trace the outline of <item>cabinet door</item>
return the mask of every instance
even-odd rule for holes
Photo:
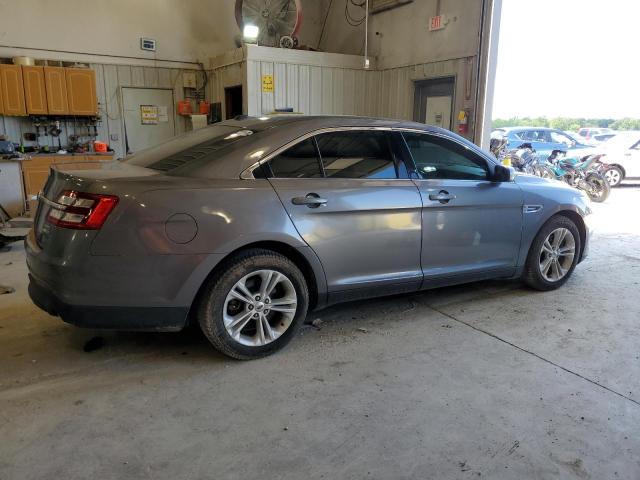
[[[95,71],[90,69],[74,68],[65,69],[66,74],[67,90],[69,113],[72,115],[83,115],[92,116],[97,115],[97,104]]]
[[[67,88],[65,70],[63,67],[44,67],[44,75],[45,79],[47,103],[49,114],[54,115],[66,115],[69,113],[67,97]]]
[[[0,115],[4,115],[4,105],[2,92],[3,90],[3,84],[2,77],[0,74]]]
[[[0,92],[2,96],[2,101],[4,108],[4,115],[11,116],[26,116],[25,102],[22,71],[20,65],[0,64],[0,72],[2,91]]]
[[[39,66],[22,66],[22,72],[24,84],[24,89],[27,114],[44,115],[48,114],[44,73],[43,67]]]

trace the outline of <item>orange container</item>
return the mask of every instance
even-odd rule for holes
[[[108,144],[104,142],[96,141],[94,143],[94,149],[96,153],[105,153],[107,152]]]
[[[192,114],[192,106],[190,101],[188,100],[182,100],[177,103],[178,114],[180,115],[187,116]]]
[[[199,104],[199,113],[204,115],[208,115],[210,111],[210,102],[206,101],[200,101]]]

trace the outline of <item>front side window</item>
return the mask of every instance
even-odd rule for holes
[[[473,152],[463,146],[449,140],[424,134],[405,133],[404,136],[411,154],[414,160],[418,174],[424,179],[439,179],[472,180],[479,181],[488,179],[489,173],[486,161]]]
[[[387,134],[382,131],[345,131],[320,134],[316,138],[326,178],[390,179],[397,179],[398,175],[393,155],[391,151]]]
[[[323,176],[315,143],[311,137],[295,145],[271,159],[267,166],[269,170],[268,176],[279,178],[318,178]]]

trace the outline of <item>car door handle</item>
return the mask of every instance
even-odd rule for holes
[[[434,201],[438,201],[443,204],[445,204],[452,200],[456,198],[456,195],[452,194],[450,194],[446,191],[442,190],[436,194],[429,194],[429,199]]]
[[[303,197],[295,197],[291,200],[294,205],[305,205],[310,208],[317,208],[327,203],[327,199],[321,198],[318,194],[314,193],[310,193]]]

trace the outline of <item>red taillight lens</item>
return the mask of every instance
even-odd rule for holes
[[[47,221],[52,224],[64,228],[94,230],[100,229],[113,209],[117,204],[119,200],[117,196],[88,193],[66,190],[61,193],[51,207],[47,217]]]

